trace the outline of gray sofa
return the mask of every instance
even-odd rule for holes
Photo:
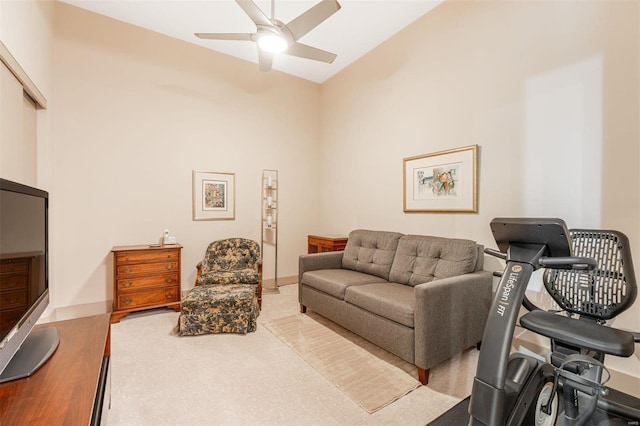
[[[483,270],[483,247],[469,240],[410,235],[380,231],[356,230],[351,232],[344,251],[302,255],[299,260],[299,300],[303,314],[309,308],[401,358],[417,366],[420,381],[427,385],[429,368],[480,342],[490,307],[492,291],[492,273]]]

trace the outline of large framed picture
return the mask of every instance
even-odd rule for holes
[[[222,173],[199,171],[193,170],[193,220],[235,220],[235,175],[232,173]]]
[[[404,179],[404,212],[477,212],[477,176],[478,172],[477,161],[478,145],[473,145],[465,147],[406,158],[403,165]]]

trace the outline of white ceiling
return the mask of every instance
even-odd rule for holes
[[[323,82],[438,5],[445,0],[338,0],[342,8],[301,39],[302,43],[338,54],[332,65],[281,54],[276,57],[273,64],[274,69],[318,83]],[[201,40],[194,36],[193,32],[255,32],[255,25],[233,0],[60,0],[67,3],[103,15],[255,63],[258,72],[257,46],[253,42],[238,41]],[[319,1],[297,0],[275,0],[275,18],[286,23],[316,4]],[[271,16],[271,3],[267,0],[254,0],[267,16]]]

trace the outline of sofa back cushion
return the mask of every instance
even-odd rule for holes
[[[470,240],[443,238],[427,236],[405,235],[399,241],[396,254],[390,272],[390,281],[413,286],[434,280],[473,272],[476,267],[478,253],[476,243]]]
[[[380,277],[389,280],[389,276],[399,239],[403,234],[392,232],[364,230],[354,230],[349,234],[349,238],[344,251],[342,262],[342,268],[365,273]]]

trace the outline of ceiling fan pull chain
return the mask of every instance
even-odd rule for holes
[[[272,0],[271,3],[271,18],[272,22],[275,22],[275,0]]]

